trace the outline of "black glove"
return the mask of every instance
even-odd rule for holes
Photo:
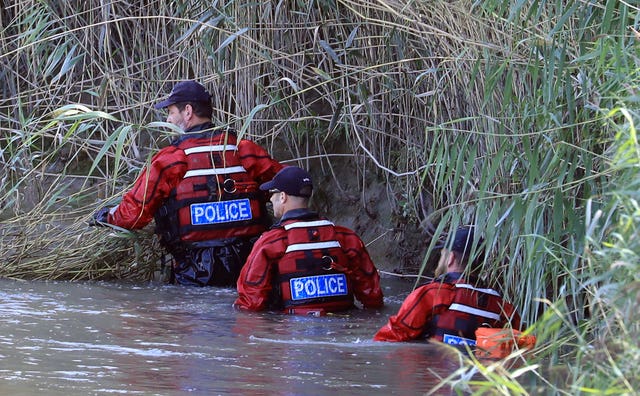
[[[110,209],[109,207],[103,207],[97,211],[93,214],[93,218],[89,223],[90,226],[104,226],[104,223],[108,223],[108,216]]]

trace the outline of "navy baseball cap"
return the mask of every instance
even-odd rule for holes
[[[445,248],[450,250],[455,251],[465,256],[471,253],[472,246],[474,241],[474,228],[469,226],[458,228],[453,236],[449,237],[445,242],[437,244],[433,249],[440,249]]]
[[[261,184],[260,189],[264,191],[275,190],[281,191],[293,196],[310,197],[312,193],[313,185],[311,177],[309,173],[303,169],[296,166],[287,166],[278,172],[271,181]]]
[[[154,106],[157,109],[161,109],[177,103],[188,102],[201,102],[210,103],[211,99],[211,95],[206,90],[204,86],[195,81],[183,81],[176,84],[168,97]]]

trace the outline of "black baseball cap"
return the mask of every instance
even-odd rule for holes
[[[278,172],[271,181],[261,184],[260,189],[264,191],[275,190],[281,191],[293,196],[310,197],[312,193],[313,185],[310,174],[302,168],[295,166],[287,166]]]
[[[188,102],[199,102],[210,103],[211,99],[211,95],[206,90],[204,86],[195,81],[183,81],[176,84],[168,97],[164,100],[154,105],[155,109],[161,109],[177,103]]]
[[[445,248],[452,251],[455,251],[465,256],[470,254],[472,250],[472,246],[474,241],[474,227],[471,226],[459,227],[453,235],[446,239],[446,242],[440,243],[435,246],[434,245],[434,249],[440,249]],[[480,244],[480,241],[477,243]]]

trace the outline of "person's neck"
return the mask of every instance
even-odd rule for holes
[[[465,269],[458,265],[452,265],[447,268],[447,272],[450,273],[463,273]]]
[[[211,119],[205,118],[194,118],[194,119],[190,121],[188,125],[186,126],[185,131],[187,131],[192,130],[201,125],[206,124],[211,124]]]

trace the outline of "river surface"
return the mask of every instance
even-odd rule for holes
[[[354,310],[347,315],[308,317],[234,311],[231,305],[237,296],[234,288],[197,288],[156,284],[132,284],[97,282],[43,282],[0,280],[0,395],[180,395],[184,394],[221,395],[413,395],[431,392],[441,380],[460,368],[459,358],[443,346],[424,343],[394,343],[372,342],[372,336],[397,309],[412,287],[413,281],[386,276],[382,279],[386,307],[379,311]],[[442,388],[432,393],[439,395],[455,394],[448,388]]]

